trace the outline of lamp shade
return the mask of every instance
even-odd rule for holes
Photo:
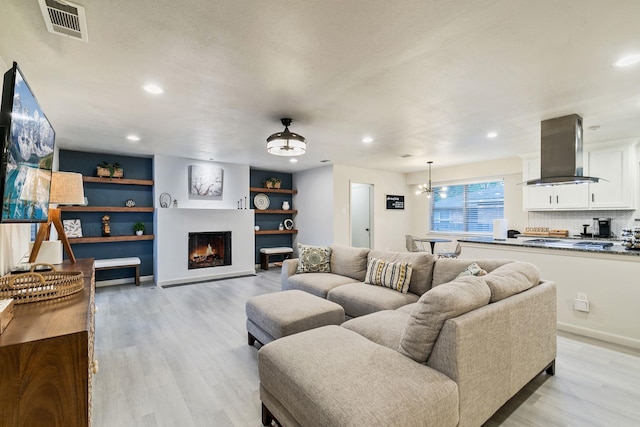
[[[50,198],[49,202],[53,204],[84,204],[84,196],[82,175],[80,173],[66,172],[57,172],[52,172]]]
[[[289,131],[288,126],[291,124],[292,120],[288,118],[284,118],[280,120],[285,127],[284,131],[273,134],[267,138],[267,152],[274,155],[285,156],[296,156],[304,154],[306,151],[306,139],[300,135]]]

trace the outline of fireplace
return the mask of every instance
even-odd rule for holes
[[[221,232],[189,232],[188,255],[188,269],[206,268],[231,265],[231,231],[225,231]]]

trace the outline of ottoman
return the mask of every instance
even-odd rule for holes
[[[345,321],[344,309],[338,304],[299,290],[287,290],[279,292],[261,295],[250,298],[246,304],[248,344],[252,346],[257,341],[263,345],[282,337],[327,325],[339,325]]]

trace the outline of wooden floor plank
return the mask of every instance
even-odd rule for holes
[[[252,296],[280,290],[280,269],[276,268],[254,276],[163,288],[151,284],[102,287],[96,289],[96,356],[100,364],[100,372],[95,376],[93,391],[93,426],[119,427],[198,426],[260,427],[261,423],[256,348],[246,345],[245,302]],[[528,426],[640,426],[640,351],[560,332],[558,339],[557,372],[555,376],[540,375],[500,409],[484,426]]]

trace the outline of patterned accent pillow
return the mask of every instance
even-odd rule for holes
[[[465,270],[458,274],[456,278],[464,277],[465,276],[483,276],[487,274],[487,271],[481,268],[478,264],[474,262],[468,266],[467,266]]]
[[[403,293],[407,293],[412,273],[412,264],[405,262],[390,262],[375,258],[369,258],[365,279],[365,283],[373,285],[383,286]]]
[[[323,247],[309,246],[301,244],[298,244],[298,248],[299,258],[298,262],[297,273],[303,273],[316,272],[329,273],[330,269],[331,247]]]

